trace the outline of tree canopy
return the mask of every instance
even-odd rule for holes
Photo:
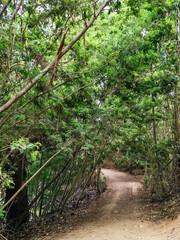
[[[55,210],[63,211],[69,202],[73,202],[74,207],[78,205],[87,186],[91,183],[94,175],[97,189],[101,193],[103,184],[100,178],[100,172],[104,160],[113,161],[118,169],[127,170],[131,172],[141,170],[145,173],[144,181],[145,187],[150,186],[153,196],[159,199],[178,191],[180,181],[179,134],[179,96],[180,52],[180,2],[172,0],[157,1],[135,0],[137,1],[126,0],[122,1],[116,0],[96,1],[68,0],[35,1],[31,0],[7,1],[0,1],[0,104],[0,151],[1,159],[0,166],[1,204],[0,218],[6,210],[4,221],[14,227],[18,227],[29,219],[29,214],[36,218]],[[78,197],[73,201],[75,193]]]

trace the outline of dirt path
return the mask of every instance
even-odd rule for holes
[[[95,208],[83,216],[75,223],[74,227],[68,230],[66,229],[65,233],[59,233],[47,239],[60,240],[125,240],[134,240],[138,239],[145,240],[180,240],[180,219],[176,219],[175,221],[171,221],[167,220],[157,224],[153,224],[153,210],[152,208],[148,218],[149,205],[147,201],[148,199],[144,197],[141,183],[140,182],[142,178],[139,176],[132,176],[126,173],[119,172],[115,170],[104,169],[103,173],[107,178],[107,191],[101,195]]]
[[[168,219],[159,221],[159,222],[153,220],[158,219],[160,215],[159,204],[153,204],[149,202],[149,196],[142,190],[142,176],[134,176],[114,170],[107,169],[103,169],[103,173],[107,178],[107,190],[97,198],[81,204],[79,208],[75,210],[70,210],[61,215],[58,212],[50,215],[36,223],[29,223],[22,232],[19,233],[15,240],[85,240],[180,240],[180,217],[173,221]]]

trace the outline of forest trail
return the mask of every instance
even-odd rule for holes
[[[88,220],[84,222],[82,221],[72,229],[63,234],[60,234],[47,239],[64,240],[103,240],[134,240],[138,239],[145,240],[180,240],[180,218],[173,221],[167,220],[155,224],[152,220],[153,216],[151,211],[151,216],[147,217],[149,212],[147,198],[143,196],[142,183],[141,185],[142,176],[133,176],[126,173],[119,172],[115,170],[103,169],[103,173],[107,178],[107,191],[102,194],[98,200],[98,203],[95,209],[88,213]]]

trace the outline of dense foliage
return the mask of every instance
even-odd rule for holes
[[[0,152],[1,160],[0,164],[1,206],[9,200],[29,178],[29,182],[11,203],[0,210],[0,218],[6,210],[5,220],[9,225],[18,226],[29,219],[29,214],[36,219],[42,215],[57,210],[63,211],[70,200],[75,208],[83,196],[84,190],[96,179],[95,183],[99,192],[101,192],[100,170],[104,160],[113,160],[119,169],[125,168],[132,172],[139,169],[145,172],[144,182],[146,187],[150,186],[152,192],[156,198],[161,199],[175,191],[179,191],[180,176],[179,139],[179,109],[178,102],[180,63],[180,2],[172,0],[159,1],[153,0],[121,1],[90,1],[72,0],[28,1],[3,1],[0,5],[0,39],[0,77],[1,81],[0,92]],[[60,44],[63,48],[59,53],[60,58],[56,57]],[[54,67],[59,59],[58,67]],[[73,201],[74,195],[78,196]]]

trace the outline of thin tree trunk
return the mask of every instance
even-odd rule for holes
[[[155,109],[153,106],[152,110],[153,118],[153,134],[154,144],[157,145],[157,138],[156,127],[156,123],[154,115],[155,117]],[[152,99],[154,102],[154,98],[152,95]]]
[[[179,118],[178,93],[179,81],[175,86],[175,92],[174,109],[174,137],[175,141],[174,154],[174,162],[175,172],[176,186],[176,190],[179,191],[180,189],[180,158],[179,156],[180,152],[179,147],[180,141],[179,143],[180,138],[179,133]],[[180,10],[178,7],[177,14],[178,14],[177,19],[177,39],[175,40],[180,40]],[[180,45],[179,41],[177,41],[178,61],[178,70],[177,74],[180,75]]]
[[[71,160],[69,160],[65,165],[52,180],[44,186],[44,179],[43,181],[43,185],[42,189],[38,194],[32,201],[29,205],[27,210],[29,210],[37,200],[41,197],[40,210],[41,211],[43,203],[42,205],[43,195],[43,194],[48,187],[51,186],[52,182],[53,184],[54,182],[68,167],[71,162]],[[18,227],[19,226],[22,224],[20,220],[18,223]],[[25,211],[23,215],[27,213]]]
[[[44,163],[42,167],[37,170],[32,177],[21,186],[4,205],[1,209],[2,210],[6,208],[21,192],[21,190],[22,192],[24,188],[26,188],[30,181],[33,181],[31,180],[35,178],[34,177],[38,175],[46,165],[60,153],[65,149],[61,149],[63,150],[60,150],[53,155],[52,157],[47,160],[48,161]]]
[[[7,226],[11,228],[15,228],[18,221],[21,219],[21,223],[26,223],[29,219],[28,202],[27,187],[24,187],[17,197],[16,200],[6,206],[7,216],[6,220]],[[24,163],[23,165],[23,161],[24,155],[19,153],[20,152],[15,152],[10,155],[9,159],[11,164],[13,165],[17,165],[15,172],[14,176],[13,174],[14,187],[10,189],[9,187],[6,191],[5,203],[5,205],[23,184],[26,180],[26,168]],[[26,212],[26,214],[23,213]]]

